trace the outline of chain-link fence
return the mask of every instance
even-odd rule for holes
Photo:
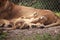
[[[29,6],[36,8],[44,9],[48,9],[54,11],[60,11],[60,0],[10,0],[13,2],[20,5]]]

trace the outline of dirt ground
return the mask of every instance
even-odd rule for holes
[[[24,37],[29,36],[30,36],[34,34],[41,34],[41,35],[45,33],[48,33],[54,36],[55,35],[60,33],[60,26],[54,26],[56,27],[46,28],[42,28],[44,29],[38,28],[26,29],[22,29],[10,30],[7,36],[7,39],[5,40],[17,40],[15,39],[21,40],[18,38],[22,38],[22,36],[26,36]]]

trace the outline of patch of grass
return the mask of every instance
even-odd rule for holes
[[[60,40],[60,34],[57,34],[54,39],[55,40]]]
[[[55,14],[60,17],[60,12],[56,12]]]
[[[52,36],[51,35],[46,33],[45,35],[44,33],[41,40],[52,40]]]
[[[49,34],[46,33],[42,35],[39,34],[33,35],[30,37],[25,37],[24,40],[60,40],[60,34],[55,35],[57,36],[52,36]]]
[[[0,33],[0,40],[4,40],[6,37],[7,33],[3,32],[4,33]]]
[[[21,34],[15,37],[13,37],[7,40],[60,40],[60,34],[58,34],[54,36],[51,35],[47,33],[46,33],[42,35],[38,34],[33,34],[29,36],[27,36],[21,35]],[[4,40],[2,39],[6,37],[5,33],[4,32],[3,35],[0,36],[0,40]]]
[[[22,36],[22,37],[22,39],[18,39],[20,38],[21,38],[21,37],[17,38],[16,39],[16,40],[56,40],[60,40],[60,34],[58,34],[54,36],[51,35],[47,33],[46,33],[42,35],[38,34],[36,34],[29,36]],[[15,40],[15,39],[16,38],[13,39],[14,40]]]

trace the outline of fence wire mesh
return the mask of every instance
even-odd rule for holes
[[[13,2],[20,5],[28,6],[36,8],[44,9],[48,9],[54,11],[60,11],[60,0],[10,0]]]

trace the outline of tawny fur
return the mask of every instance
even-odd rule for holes
[[[44,24],[44,25],[49,25],[50,24],[56,23],[58,21],[59,18],[54,14],[55,13],[49,10],[43,10],[43,9],[35,9],[36,8],[26,7],[26,6],[19,6],[14,4],[14,3],[9,2],[9,0],[0,0],[0,3],[4,5],[0,5],[0,19],[13,20],[13,19],[17,19],[17,18],[22,17],[23,18],[25,17],[25,18],[31,18],[34,17],[35,19],[38,18],[37,20],[33,20],[32,23],[37,24],[37,23]],[[33,14],[37,16],[30,16],[30,15],[33,15]],[[36,14],[34,14],[35,12]],[[57,23],[60,24],[60,23]],[[16,22],[16,21],[15,21]],[[60,21],[59,22],[60,22]]]
[[[9,21],[4,19],[0,19],[0,28],[4,28],[2,29],[8,28],[8,25],[10,25],[10,22]]]

